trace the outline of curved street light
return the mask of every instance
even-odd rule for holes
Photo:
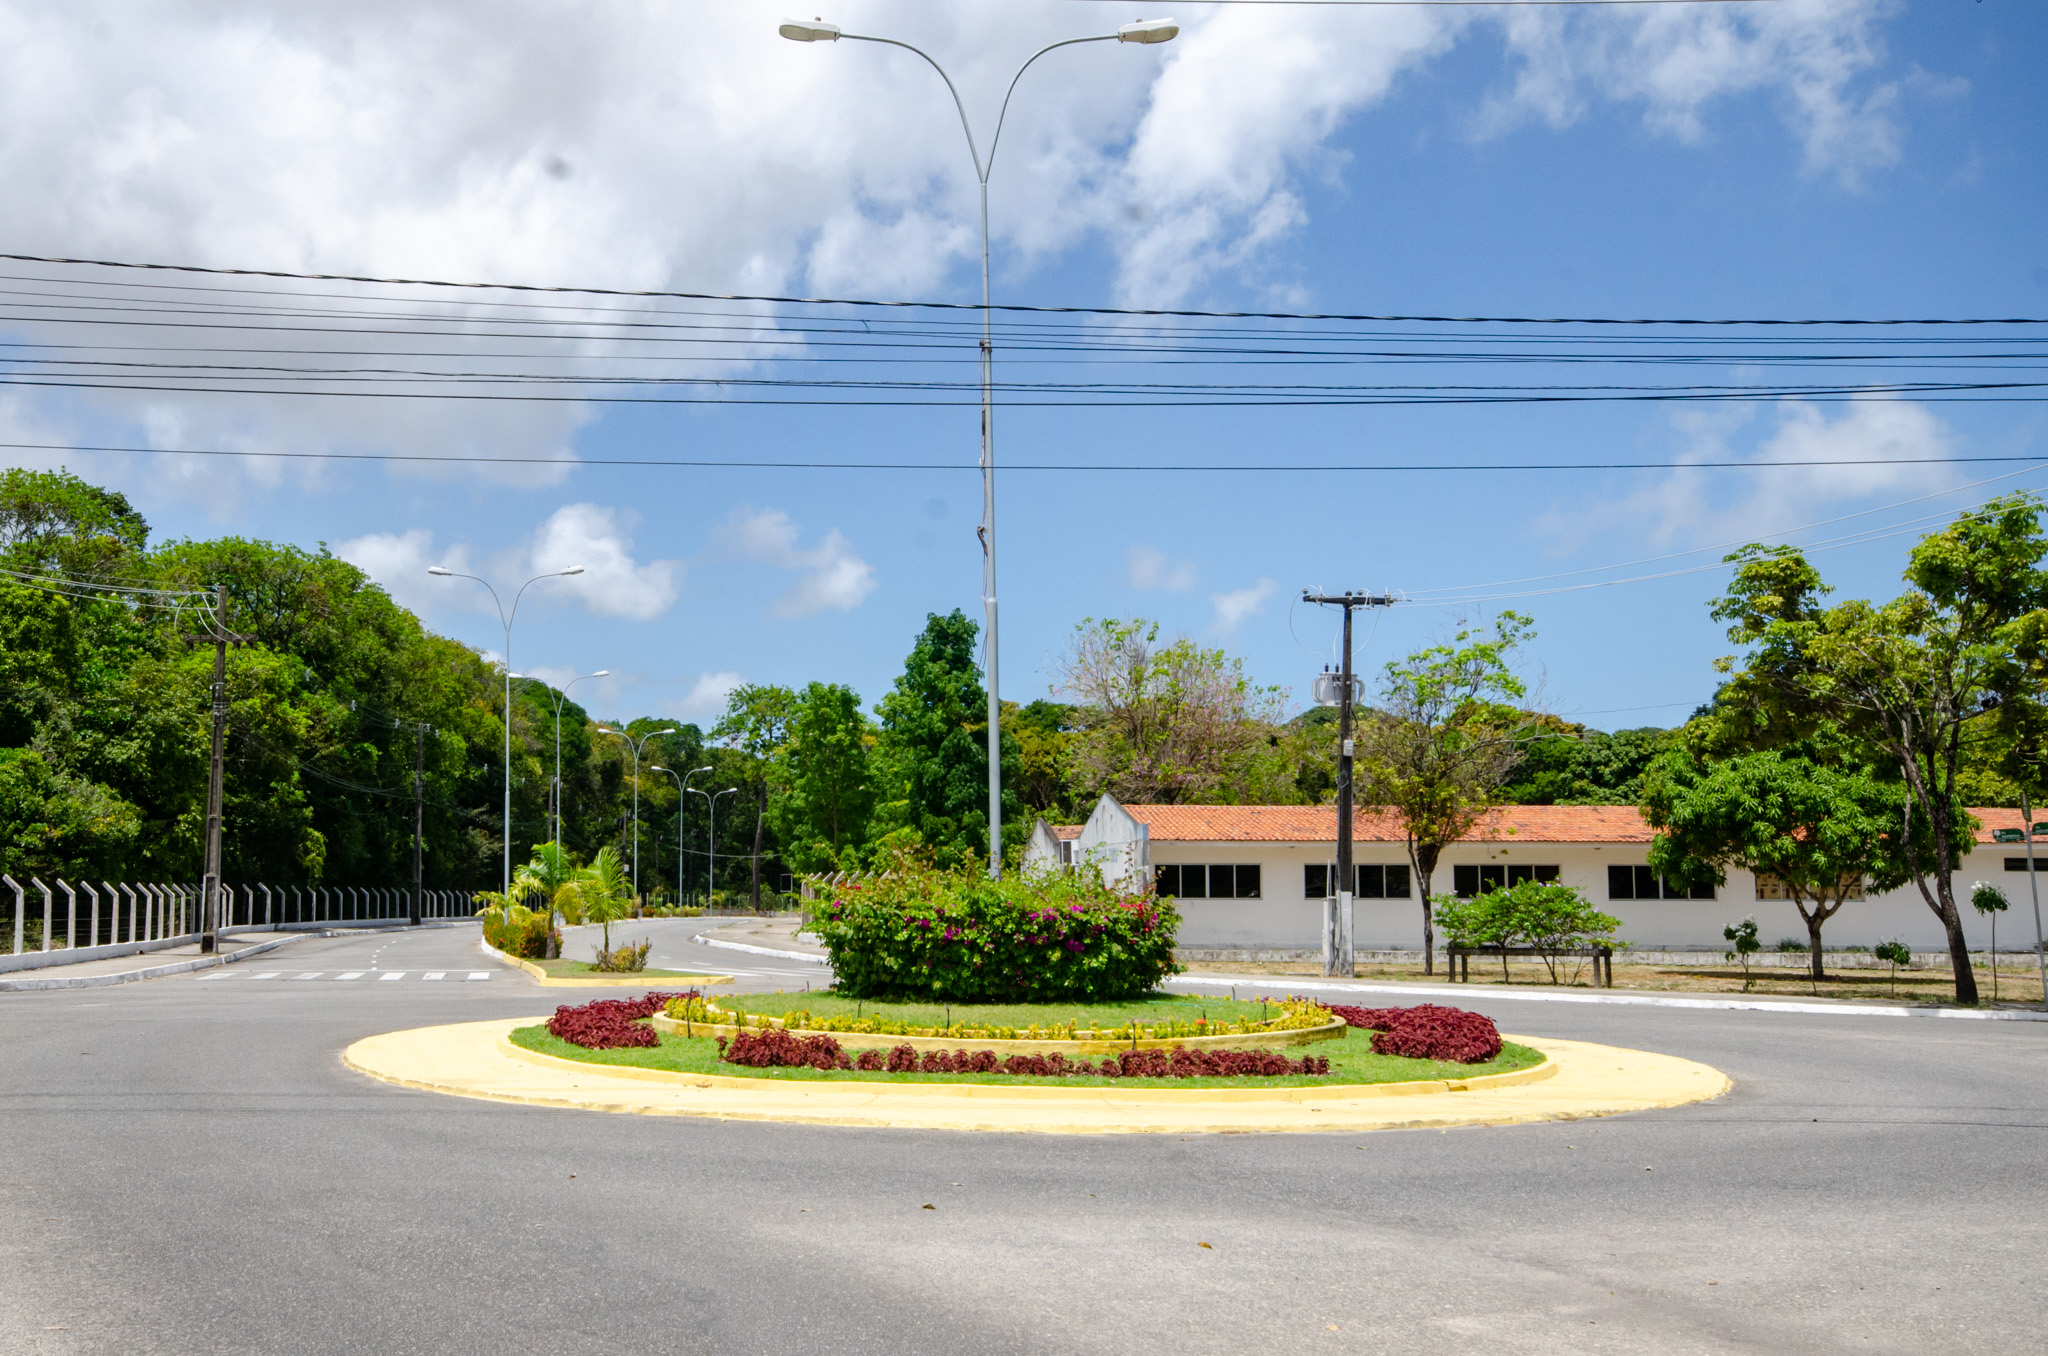
[[[707,895],[705,909],[708,918],[715,894],[715,804],[718,797],[729,794],[735,794],[738,788],[732,787],[713,793],[697,788],[691,788],[695,793],[705,797],[707,801],[708,822],[707,829]],[[693,777],[698,772],[709,772],[713,769],[708,766],[691,772]]]
[[[503,862],[501,892],[509,898],[512,818],[511,812],[510,739],[512,718],[511,685],[513,674],[511,667],[511,631],[517,608],[526,588],[542,579],[577,575],[584,572],[584,567],[575,565],[533,577],[520,586],[510,612],[506,610],[495,588],[481,577],[437,566],[429,567],[427,573],[432,576],[466,578],[482,584],[490,592],[500,617],[504,635],[503,661],[505,666],[504,700]]]
[[[677,906],[681,905],[684,893],[684,876],[687,851],[684,838],[685,829],[684,818],[681,810],[685,794],[689,791],[688,780],[698,774],[712,770],[710,766],[693,770],[685,776],[678,776],[674,770],[661,765],[650,765],[650,770],[665,773],[676,780],[679,788],[678,843],[678,856],[677,860],[678,882]]]
[[[999,879],[1002,869],[1001,769],[998,622],[996,580],[991,303],[988,189],[989,178],[1009,101],[1021,77],[1037,59],[1061,47],[1105,41],[1151,45],[1171,41],[1180,31],[1172,19],[1143,20],[1123,25],[1114,32],[1053,42],[1032,55],[1016,71],[1004,96],[986,158],[982,157],[958,90],[950,76],[927,52],[900,40],[848,33],[831,23],[788,19],[778,26],[780,37],[799,42],[861,41],[899,47],[922,58],[941,76],[956,106],[978,180],[981,220],[982,335],[980,350],[982,405],[980,466],[983,485],[983,517],[978,531],[984,554],[983,598],[986,623],[988,806],[990,876]]]
[[[609,676],[609,669],[600,669],[592,673],[574,676],[558,690],[550,687],[555,719],[555,767],[553,780],[551,841],[559,847],[561,843],[561,811],[562,789],[561,766],[561,715],[569,688],[582,681]]]
[[[637,740],[628,733],[600,726],[599,733],[622,738],[633,749],[634,782],[632,846],[632,881],[636,903],[640,893],[638,874],[638,842],[639,760],[645,745],[651,738],[680,732],[674,727],[650,732]]]

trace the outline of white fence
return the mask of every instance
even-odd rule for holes
[[[32,876],[25,886],[7,874],[0,877],[12,900],[0,900],[12,911],[9,929],[0,933],[0,973],[134,954],[191,943],[199,940],[200,886],[178,883],[44,882]],[[222,936],[257,931],[307,930],[336,926],[403,926],[411,921],[410,887],[315,887],[224,884]],[[459,919],[474,915],[468,891],[434,890],[421,892],[421,919]]]

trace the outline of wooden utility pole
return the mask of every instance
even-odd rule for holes
[[[1337,809],[1336,878],[1326,896],[1323,949],[1326,976],[1352,976],[1355,972],[1353,936],[1354,902],[1357,881],[1353,858],[1354,784],[1353,704],[1356,681],[1353,671],[1353,610],[1360,607],[1391,607],[1395,600],[1390,594],[1373,595],[1348,592],[1338,595],[1318,595],[1304,592],[1303,602],[1342,607],[1342,664],[1339,679],[1340,744],[1337,783]]]
[[[184,635],[187,646],[211,642],[215,648],[211,690],[211,757],[207,806],[205,864],[199,920],[201,953],[208,954],[217,951],[218,932],[224,915],[221,900],[221,846],[224,788],[224,735],[228,706],[226,688],[226,652],[230,645],[247,645],[250,639],[225,630],[225,587],[216,584],[212,624],[207,635]]]

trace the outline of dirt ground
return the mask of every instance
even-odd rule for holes
[[[1898,970],[1894,981],[1881,969],[1830,970],[1816,985],[1805,970],[1753,968],[1748,992],[1761,995],[1909,1001],[1948,1004],[1954,1003],[1953,975],[1946,966]],[[1746,986],[1740,966],[1682,967],[1625,964],[1618,960],[1614,967],[1615,989],[1700,993],[1743,993]],[[1997,997],[2000,1006],[2039,1006],[2043,997],[2038,968],[2029,968],[2026,958],[2001,959],[1996,971]],[[1584,960],[1559,960],[1555,982],[1542,962],[1510,961],[1505,982],[1517,985],[1591,987],[1590,965]],[[1191,973],[1272,977],[1322,975],[1319,963],[1201,963],[1189,964]],[[1359,964],[1355,977],[1380,982],[1444,982],[1447,977],[1441,965],[1434,976],[1425,976],[1420,965]],[[1503,983],[1501,963],[1473,958],[1470,973],[1473,983]],[[1989,1005],[1994,991],[1991,967],[1979,964],[1975,971],[1981,999]]]

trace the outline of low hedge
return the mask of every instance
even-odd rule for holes
[[[1485,1063],[1498,1057],[1504,1046],[1495,1024],[1483,1015],[1456,1008],[1425,1004],[1406,1008],[1373,1009],[1331,1004],[1328,1010],[1355,1028],[1373,1030],[1372,1051],[1377,1054],[1462,1063]]]
[[[841,996],[878,999],[899,998],[971,1003],[1088,1001],[1131,998],[1148,992],[1181,968],[1173,959],[1174,936],[1180,920],[1172,905],[1148,893],[1124,893],[1083,872],[989,879],[977,871],[945,872],[908,866],[876,881],[840,884],[817,911],[812,929],[828,949]]]
[[[493,907],[485,909],[481,914],[484,940],[494,948],[513,957],[536,960],[547,958],[551,949],[559,955],[561,934],[553,929],[551,912],[543,910],[537,911],[515,904],[508,910]]]
[[[661,1010],[671,1000],[698,997],[693,991],[687,995],[651,992],[638,999],[603,999],[579,1005],[560,1005],[546,1024],[549,1033],[564,1041],[590,1049],[610,1049],[634,1047],[654,1048],[659,1045],[659,1036],[642,1020]]]
[[[1327,1076],[1330,1071],[1329,1059],[1311,1056],[1293,1061],[1274,1051],[1146,1050],[1128,1051],[1104,1057],[1099,1065],[1058,1054],[1020,1054],[1004,1057],[991,1050],[923,1051],[904,1044],[887,1052],[871,1048],[851,1057],[831,1035],[796,1036],[778,1028],[717,1038],[722,1061],[744,1067],[808,1067],[826,1071],[905,1072],[948,1074],[996,1073],[1011,1076],[1038,1077],[1174,1078]]]

